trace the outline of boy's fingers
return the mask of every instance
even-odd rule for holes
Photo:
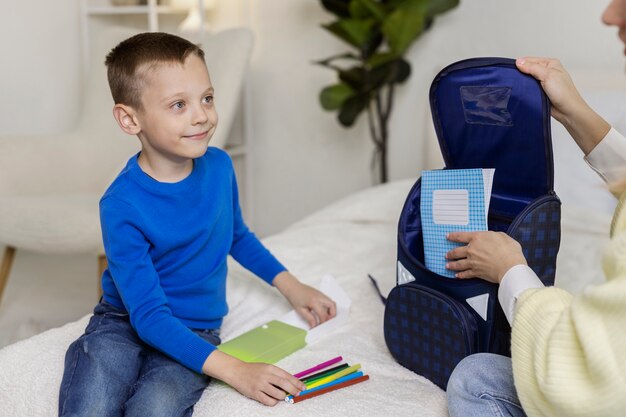
[[[317,320],[315,316],[311,312],[308,308],[300,308],[298,310],[300,314],[312,329],[314,327],[317,325]]]
[[[275,375],[270,381],[271,384],[280,391],[282,390],[282,392],[278,393],[278,397],[274,397],[280,399],[284,398],[285,391],[286,392],[291,395],[294,395],[307,388],[303,382],[282,370],[283,375]]]
[[[336,309],[335,303],[329,299],[323,299],[315,304],[313,308],[314,312],[319,318],[321,323],[325,322],[331,318],[334,317]]]
[[[278,400],[270,396],[263,392],[260,392],[256,400],[267,406],[273,406],[277,404]]]
[[[335,302],[331,300],[331,303],[329,307],[328,306],[329,318],[332,318],[336,316],[337,312],[336,308],[336,304]]]
[[[279,400],[284,400],[285,396],[285,392],[287,392],[292,395],[298,394],[298,390],[294,393],[280,388],[275,385],[271,384],[270,384],[263,390],[265,394],[274,399]]]

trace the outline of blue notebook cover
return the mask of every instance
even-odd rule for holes
[[[487,230],[487,218],[492,185],[495,169],[479,169],[439,170],[424,171],[422,175],[420,207],[423,233],[425,265],[429,270],[443,276],[454,278],[454,272],[445,268],[446,262],[445,256],[447,252],[461,244],[448,241],[446,237],[447,233],[454,231],[478,231]]]

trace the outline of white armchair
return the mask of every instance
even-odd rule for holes
[[[112,116],[112,100],[106,79],[106,69],[103,63],[106,53],[120,41],[136,33],[129,28],[109,28],[102,33],[92,50],[89,74],[84,88],[82,113],[78,125],[71,131],[59,134],[0,137],[0,245],[5,245],[5,251],[0,269],[0,302],[10,271],[16,249],[45,253],[92,253],[98,256],[100,276],[106,264],[101,238],[98,208],[99,198],[130,156],[139,150],[139,140],[122,133]],[[220,118],[219,127],[211,142],[212,146],[224,147],[240,97],[247,65],[252,48],[252,34],[248,29],[239,28],[201,36],[199,41],[204,49],[207,63],[216,92],[216,104]]]

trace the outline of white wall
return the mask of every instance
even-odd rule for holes
[[[78,0],[23,0],[10,2],[3,0],[0,15],[0,49],[2,53],[0,76],[0,135],[16,133],[33,133],[65,130],[75,122],[80,104],[80,33]]]
[[[367,186],[371,180],[369,170],[371,147],[364,119],[352,131],[340,128],[333,115],[321,111],[316,99],[320,88],[333,81],[334,75],[324,69],[309,64],[311,60],[326,57],[349,49],[319,27],[319,23],[331,21],[332,16],[321,9],[317,1],[272,0],[252,1],[251,24],[257,34],[257,42],[253,64],[253,125],[256,148],[255,193],[255,225],[261,233],[271,232],[349,192]],[[623,70],[624,61],[615,28],[604,27],[600,22],[600,15],[608,1],[534,0],[463,0],[458,8],[437,19],[432,29],[416,42],[408,54],[413,70],[411,78],[397,93],[390,131],[390,174],[392,179],[415,177],[428,163],[423,141],[431,124],[428,105],[428,89],[433,78],[441,68],[456,60],[478,56],[505,56],[538,55],[559,57],[567,67]]]
[[[363,188],[370,184],[369,163],[371,147],[365,124],[361,123],[349,131],[340,127],[333,114],[324,112],[317,101],[320,88],[334,82],[335,73],[310,63],[316,59],[321,59],[343,50],[344,46],[318,26],[329,18],[316,1],[272,0],[271,1],[250,1],[250,23],[256,33],[255,51],[251,69],[251,120],[255,159],[254,182],[255,211],[253,220],[256,229],[261,235],[275,231],[352,191]]]
[[[431,81],[440,69],[453,62],[466,58],[485,56],[498,56],[514,58],[527,55],[558,57],[568,69],[602,69],[623,73],[624,64],[623,47],[616,34],[617,30],[603,25],[600,20],[601,14],[608,1],[534,0],[463,0],[458,8],[438,18],[431,30],[415,43],[409,53],[413,71],[409,82],[398,95],[392,123],[392,139],[390,159],[394,161],[391,175],[394,179],[416,175],[421,155],[424,168],[439,166],[441,158],[437,144],[429,143],[427,150],[422,147],[422,141],[432,128],[428,102],[428,91]]]
[[[223,0],[217,18],[228,23],[215,22],[218,28],[238,21],[247,22],[257,34],[250,79],[248,119],[254,142],[254,162],[253,183],[255,212],[251,220],[260,235],[271,233],[350,192],[366,187],[372,182],[369,167],[372,149],[364,118],[351,130],[341,129],[333,114],[322,112],[317,100],[319,89],[334,81],[334,73],[311,64],[315,60],[349,49],[318,26],[332,19],[315,0]],[[414,74],[397,94],[391,128],[390,171],[392,178],[415,177],[426,162],[422,140],[431,122],[428,118],[427,91],[433,76],[443,66],[465,57],[495,55],[514,57],[527,54],[557,56],[569,67],[606,68],[622,71],[624,61],[615,29],[603,28],[599,18],[606,1],[536,0],[463,0],[458,8],[437,20],[433,28],[408,51]],[[3,52],[3,63],[0,81],[0,135],[62,130],[72,125],[79,110],[80,41],[78,0],[24,0],[14,3],[0,14],[0,46]]]

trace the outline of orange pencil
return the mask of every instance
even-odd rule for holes
[[[336,390],[343,388],[365,381],[369,379],[369,375],[363,375],[363,376],[338,384],[306,394],[294,397],[288,401],[291,403],[296,403],[311,398]]]

